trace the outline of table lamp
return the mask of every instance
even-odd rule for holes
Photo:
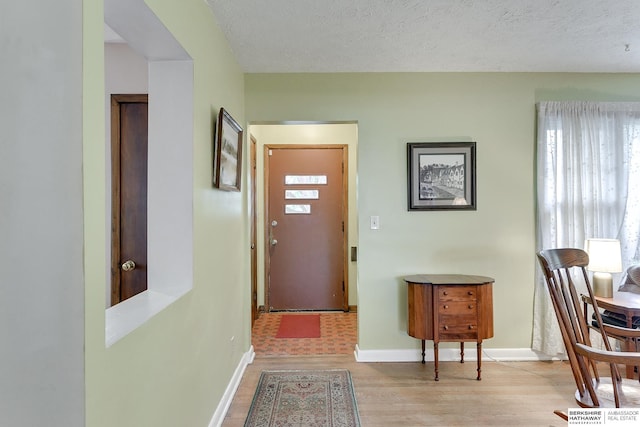
[[[585,242],[585,250],[589,256],[589,263],[586,269],[593,272],[593,279],[594,295],[609,298],[613,296],[613,281],[611,273],[622,272],[620,241],[615,239],[587,239]]]

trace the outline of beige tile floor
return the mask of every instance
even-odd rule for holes
[[[331,312],[320,312],[321,338],[275,338],[282,314],[297,314],[295,313],[262,313],[255,323],[252,332],[252,342],[256,356],[275,356],[345,354],[353,354],[357,340],[357,313]],[[298,314],[310,314],[308,312]]]

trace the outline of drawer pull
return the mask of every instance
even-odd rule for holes
[[[448,295],[448,291],[443,291],[443,295]]]
[[[473,325],[469,325],[469,328],[470,330],[474,328],[474,326]]]
[[[468,308],[471,309],[473,309],[473,305],[471,304],[469,304]]]
[[[448,330],[449,328],[449,327],[445,325],[444,328],[444,330]]]
[[[473,295],[473,291],[468,291],[468,295]]]
[[[450,307],[448,305],[444,305],[444,309],[448,309]]]

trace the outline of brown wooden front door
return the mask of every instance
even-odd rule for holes
[[[315,146],[311,148],[296,146],[270,146],[266,148],[267,176],[268,183],[266,236],[268,279],[267,299],[270,310],[348,310],[345,270],[346,258],[346,175],[345,171],[347,148],[342,146]]]
[[[112,167],[112,271],[111,304],[114,305],[131,297],[147,289],[147,187],[148,139],[148,95],[111,95]]]

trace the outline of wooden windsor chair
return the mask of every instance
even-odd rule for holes
[[[640,339],[640,330],[614,326],[603,323],[586,269],[589,262],[588,254],[580,249],[564,248],[560,249],[541,250],[537,255],[551,298],[577,388],[575,395],[576,402],[579,406],[588,408],[597,407],[640,407],[640,381],[622,378],[617,365],[640,365],[640,353],[613,351],[609,339],[609,334],[618,339]],[[595,326],[585,317],[580,296],[576,288],[576,282],[584,285],[593,305]],[[594,348],[591,341],[590,331],[596,331],[601,335],[605,349]],[[608,366],[609,377],[601,376],[597,369]],[[566,420],[568,416],[560,411],[553,411]]]

